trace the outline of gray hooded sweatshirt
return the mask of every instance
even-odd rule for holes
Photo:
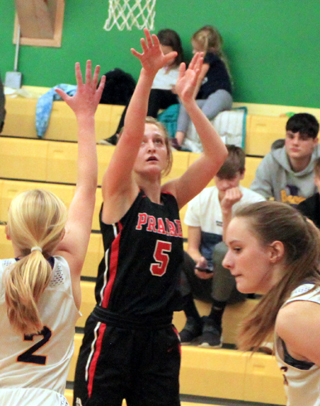
[[[303,170],[299,172],[294,172],[291,167],[288,157],[285,150],[284,140],[278,140],[273,143],[271,152],[264,157],[257,169],[255,177],[250,187],[250,189],[260,194],[266,198],[274,198],[274,200],[296,205],[317,192],[317,188],[314,184],[314,160],[320,156],[320,145],[315,147],[310,161],[307,167]]]

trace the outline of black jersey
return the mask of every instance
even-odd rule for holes
[[[99,266],[98,277],[95,291],[97,304],[114,314],[138,317],[149,316],[154,317],[171,315],[177,304],[180,267],[183,261],[183,246],[182,231],[177,202],[174,196],[168,193],[161,193],[161,204],[154,203],[146,196],[144,192],[140,191],[132,206],[120,221],[111,225],[107,225],[100,220],[101,229],[103,236],[105,255]]]
[[[197,99],[208,99],[209,95],[215,92],[220,89],[225,90],[231,94],[232,94],[232,90],[230,78],[228,72],[224,63],[215,53],[209,52],[204,56],[204,63],[209,64],[209,69],[200,87],[197,97]]]

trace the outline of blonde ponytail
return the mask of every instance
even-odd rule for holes
[[[5,296],[8,317],[11,324],[16,331],[25,334],[33,334],[41,331],[43,326],[40,317],[37,305],[40,298],[50,281],[52,272],[51,266],[47,260],[52,254],[63,236],[67,215],[66,209],[61,200],[51,193],[44,190],[33,190],[21,194],[12,201],[9,211],[8,222],[8,232],[13,243],[23,257],[8,268],[4,275]]]

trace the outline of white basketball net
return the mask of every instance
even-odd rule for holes
[[[145,28],[152,30],[154,29],[155,8],[156,0],[109,0],[108,18],[105,23],[104,28],[105,30],[110,31],[115,24],[119,31],[125,29],[130,30],[134,26],[141,30]]]

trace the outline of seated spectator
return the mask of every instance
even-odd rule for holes
[[[220,112],[231,109],[233,103],[231,77],[228,61],[223,51],[223,39],[218,29],[210,25],[206,25],[195,32],[192,36],[191,41],[193,53],[200,52],[204,52],[204,62],[197,83],[196,97],[198,105],[209,120],[213,120]],[[190,123],[190,118],[183,106],[181,106],[179,113],[174,145],[177,149],[182,146]]]
[[[148,110],[147,115],[156,118],[160,109],[166,109],[172,105],[179,104],[179,99],[175,91],[175,87],[179,74],[179,66],[184,60],[182,44],[179,35],[174,30],[168,29],[164,29],[159,31],[157,35],[159,39],[162,51],[165,55],[170,52],[174,51],[178,52],[176,58],[172,60],[164,67],[158,71],[153,82],[148,105]]]
[[[317,158],[314,163],[314,183],[319,191],[313,195],[302,202],[296,208],[304,215],[308,218],[320,229],[320,193],[319,195],[320,187],[320,158]]]
[[[1,75],[0,78],[0,132],[1,134],[4,125],[4,121],[6,112],[5,107],[5,98],[3,86],[1,79]]]
[[[222,347],[222,317],[226,304],[244,300],[245,296],[237,291],[234,277],[221,265],[228,248],[223,241],[223,236],[235,209],[240,205],[246,205],[256,202],[266,200],[261,195],[241,186],[239,182],[244,177],[245,167],[245,155],[242,149],[233,145],[227,145],[229,154],[225,162],[215,177],[216,186],[206,188],[189,203],[184,222],[188,225],[188,247],[181,275],[181,291],[184,298],[184,304],[183,309],[187,318],[186,324],[180,335],[182,343],[193,343],[201,346]],[[201,319],[194,302],[194,298],[212,303],[212,308],[208,317]]]
[[[159,110],[166,109],[171,106],[179,103],[179,99],[175,91],[175,87],[179,74],[179,66],[184,60],[182,44],[178,33],[171,29],[162,29],[157,34],[162,52],[165,55],[173,51],[177,51],[177,56],[173,59],[169,61],[167,65],[160,69],[155,76],[152,86],[149,99],[147,116],[157,118]],[[117,145],[119,135],[124,125],[124,122],[127,110],[131,97],[130,96],[121,117],[115,134],[99,143],[102,144]]]
[[[320,156],[320,149],[318,142],[319,123],[313,115],[305,113],[299,113],[290,117],[286,125],[286,136],[285,140],[278,140],[274,142],[270,153],[265,156],[257,169],[255,178],[250,187],[250,189],[262,195],[268,199],[272,198],[275,200],[287,203],[291,205],[297,205],[304,200],[317,192],[316,187],[313,182],[313,169],[315,160]]]

